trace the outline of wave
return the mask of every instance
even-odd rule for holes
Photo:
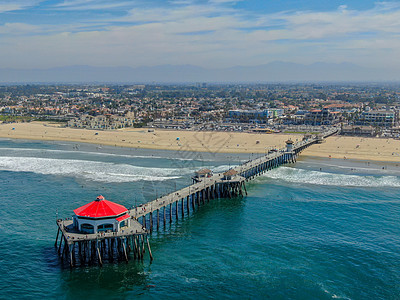
[[[400,178],[396,176],[369,176],[355,175],[339,174],[293,168],[289,167],[279,167],[279,168],[271,170],[263,174],[261,178],[277,179],[287,181],[287,182],[331,186],[343,186],[366,187],[400,187]]]
[[[213,167],[209,168],[215,173],[222,172],[224,172],[230,169],[231,168],[233,168],[237,166],[238,165],[222,165],[220,166]]]
[[[374,172],[374,174],[379,173],[386,173],[389,171],[386,169],[382,169],[382,162],[379,166],[378,164],[381,162],[377,162],[371,163],[372,164],[368,167],[360,167],[360,164],[354,165],[342,165],[338,164],[322,163],[314,162],[314,160],[311,164],[311,165],[315,165],[324,166],[330,168],[334,168],[346,170],[355,170],[360,171]],[[303,164],[310,165],[310,162],[302,161],[297,161],[297,164]]]
[[[0,151],[5,150],[8,155],[13,152],[16,153],[20,152],[25,153],[32,152],[33,156],[39,153],[45,154],[46,153],[75,154],[80,154],[87,155],[100,156],[107,157],[105,156],[114,157],[134,158],[153,159],[162,159],[171,160],[186,161],[209,162],[216,162],[219,160],[216,158],[204,158],[202,153],[181,151],[166,150],[164,151],[169,151],[169,154],[174,153],[179,153],[182,157],[150,155],[121,154],[91,151],[71,150],[45,149],[36,148],[0,147]],[[245,162],[245,159],[240,159],[239,162]]]
[[[102,152],[84,151],[76,150],[72,151],[66,150],[44,149],[32,148],[7,148],[3,147],[5,148],[0,148],[0,152],[2,150],[17,152],[19,151],[36,153],[52,153],[75,154],[80,154],[98,156],[106,156],[119,157],[132,158],[155,159],[166,159],[170,160],[189,161],[205,161],[202,159],[197,159],[196,157],[190,158],[170,157],[166,157],[150,155],[136,155],[122,154],[106,153]],[[209,161],[214,161],[212,160],[206,160]]]
[[[47,175],[55,175],[76,177],[94,181],[107,182],[130,182],[142,180],[149,181],[162,181],[179,178],[183,175],[195,172],[192,168],[164,168],[142,167],[126,164],[119,164],[103,162],[82,160],[27,157],[0,157],[0,170],[18,172],[30,172]]]

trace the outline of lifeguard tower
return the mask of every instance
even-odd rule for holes
[[[286,152],[287,152],[291,153],[293,150],[293,146],[294,142],[290,139],[286,141]]]

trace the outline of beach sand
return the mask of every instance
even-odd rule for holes
[[[41,122],[0,124],[0,137],[18,139],[34,139],[32,140],[83,142],[101,145],[150,149],[157,149],[191,151],[222,153],[264,153],[272,148],[281,148],[285,146],[285,141],[290,138],[294,141],[302,139],[303,135],[295,134],[267,134],[232,132],[201,132],[165,130],[155,129],[151,132],[144,128],[137,129],[129,128],[111,131],[101,131],[61,127],[56,124]],[[386,139],[334,136],[329,138],[322,144],[314,145],[303,151],[302,155],[322,157],[326,158],[355,159],[378,161],[387,161],[400,162],[400,140]]]
[[[302,139],[303,135],[264,134],[221,132],[202,132],[186,131],[164,130],[156,129],[152,133],[146,128],[128,128],[110,131],[91,130],[74,128],[67,128],[54,124],[41,122],[0,124],[0,137],[7,138],[43,140],[48,141],[53,140],[90,143],[94,144],[115,146],[154,149],[177,150],[206,152],[229,153],[263,153],[269,149],[274,148],[280,148],[285,146],[285,141],[290,138],[294,141]]]
[[[331,158],[373,161],[400,162],[400,140],[377,138],[354,137],[336,136],[328,137],[322,144],[313,145],[302,152],[302,155],[321,157],[327,158],[331,157]]]

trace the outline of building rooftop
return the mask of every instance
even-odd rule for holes
[[[127,212],[127,208],[122,205],[115,203],[105,199],[101,194],[96,200],[74,210],[74,212],[76,215],[81,217],[96,218],[115,217]]]
[[[233,176],[238,174],[238,172],[236,170],[232,169],[229,170],[223,173],[224,176]]]
[[[203,169],[202,169],[198,171],[194,172],[199,175],[203,175],[208,174],[212,172],[210,169],[205,168]]]

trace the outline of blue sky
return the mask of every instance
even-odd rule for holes
[[[277,61],[283,61],[307,64],[318,62],[340,63],[351,62],[362,66],[400,68],[400,1],[350,0],[346,1],[326,0],[266,0],[262,1],[204,0],[64,0],[0,0],[0,68],[43,68],[76,65],[111,66],[148,66],[168,64],[191,64],[206,67],[226,67],[240,65],[257,65]]]

